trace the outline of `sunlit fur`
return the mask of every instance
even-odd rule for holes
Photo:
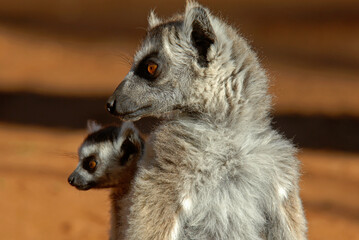
[[[122,230],[128,222],[125,219],[126,213],[128,206],[126,197],[137,169],[138,161],[142,153],[142,149],[143,141],[134,125],[129,122],[125,123],[121,126],[116,126],[104,127],[92,121],[88,121],[88,129],[90,133],[85,139],[79,150],[79,164],[69,178],[69,183],[72,176],[71,184],[81,190],[87,190],[93,188],[111,188],[111,223],[110,240],[122,239],[121,235],[124,231]],[[90,156],[95,156],[97,166],[95,172],[89,172],[83,168],[83,160]],[[125,156],[128,156],[126,163],[121,162]],[[128,145],[124,145],[127,140]]]
[[[253,240],[262,239],[283,240],[306,239],[306,223],[299,194],[299,161],[295,158],[296,150],[292,144],[271,127],[271,98],[267,91],[268,80],[255,55],[246,42],[234,29],[217,17],[211,14],[209,10],[193,2],[189,2],[183,15],[174,17],[168,20],[160,20],[151,12],[148,33],[134,59],[134,63],[130,71],[111,97],[109,102],[116,102],[115,114],[126,120],[136,120],[145,116],[163,116],[173,112],[171,117],[157,128],[151,135],[146,145],[145,155],[142,161],[131,192],[131,206],[128,220],[129,227],[126,232],[128,240],[165,239],[240,239]],[[150,81],[137,75],[135,70],[142,59],[154,52],[158,53],[163,70],[155,81]]]

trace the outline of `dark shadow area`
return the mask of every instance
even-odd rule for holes
[[[295,144],[300,148],[329,149],[355,152],[359,152],[359,118],[348,116],[344,116],[332,117],[320,115],[278,115],[274,117],[273,126],[286,136],[287,138],[292,139]]]
[[[107,97],[80,97],[54,96],[37,94],[26,92],[0,92],[0,121],[28,125],[36,125],[48,127],[56,127],[78,129],[85,128],[87,119],[93,119],[105,124],[119,121],[106,112],[105,105]],[[273,123],[274,127],[294,142],[299,148],[329,149],[355,152],[359,152],[359,118],[346,116],[336,117],[332,117],[316,115],[305,116],[301,115],[275,115]],[[135,123],[144,134],[148,134],[159,121],[153,118],[145,118]]]
[[[93,119],[103,124],[120,123],[120,120],[113,117],[108,113],[105,107],[107,101],[107,97],[86,97],[45,95],[26,92],[0,92],[0,121],[28,125],[35,125],[49,127],[55,127],[75,129],[85,129],[88,119]],[[152,129],[158,120],[154,118],[145,118],[136,122],[136,126],[145,134],[148,134]]]

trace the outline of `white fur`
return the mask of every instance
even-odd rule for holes
[[[179,223],[178,216],[175,216],[174,220],[174,224],[170,234],[170,240],[176,240],[178,238],[179,232],[179,226],[180,228]]]
[[[151,10],[149,16],[148,15],[148,20],[149,28],[153,28],[161,24],[162,20],[161,22],[161,18],[160,20],[155,13],[155,11],[153,10]]]
[[[101,148],[99,156],[101,159],[109,159],[113,154],[114,150],[112,146],[108,144],[104,144],[106,143],[102,144],[101,143],[100,150]]]
[[[279,187],[278,189],[278,193],[281,199],[286,199],[287,197],[287,192],[285,188],[283,187]]]
[[[191,212],[193,203],[192,204],[192,199],[189,197],[185,197],[182,202],[182,207],[185,213],[188,214]]]

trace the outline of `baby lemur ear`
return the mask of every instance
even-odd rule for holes
[[[190,37],[191,43],[197,50],[198,54],[198,62],[201,67],[208,67],[208,60],[207,56],[209,48],[213,44],[215,40],[215,36],[213,28],[210,21],[209,14],[208,10],[194,2],[189,2],[186,7],[186,10],[184,20],[184,29],[188,36]]]
[[[132,122],[124,122],[121,127],[121,132],[119,137],[121,137],[126,140],[131,142],[137,149],[141,149],[143,139],[142,141],[142,137],[141,139],[138,129],[136,128]]]
[[[87,130],[89,134],[93,133],[101,129],[102,127],[102,125],[101,125],[95,121],[93,120],[88,120],[87,123]]]
[[[139,134],[138,130],[137,129],[133,124],[132,122],[124,122],[121,127],[121,132],[118,137],[122,139],[121,144],[121,151],[123,154],[121,157],[120,162],[122,166],[127,165],[125,164],[129,161],[129,157],[133,154],[137,154],[141,153],[143,144],[143,141]]]

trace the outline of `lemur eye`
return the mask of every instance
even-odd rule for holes
[[[96,156],[88,156],[90,157],[86,157],[83,161],[83,168],[90,172],[91,173],[95,171],[97,164],[95,157]]]
[[[154,81],[159,76],[162,71],[162,65],[157,53],[152,53],[147,56],[140,61],[134,71],[136,75],[142,78],[150,81]]]
[[[95,160],[91,160],[88,164],[88,165],[90,169],[94,169],[95,168],[97,164]]]
[[[150,63],[147,64],[147,72],[152,76],[154,76],[158,67],[159,66],[155,63],[150,62]]]

